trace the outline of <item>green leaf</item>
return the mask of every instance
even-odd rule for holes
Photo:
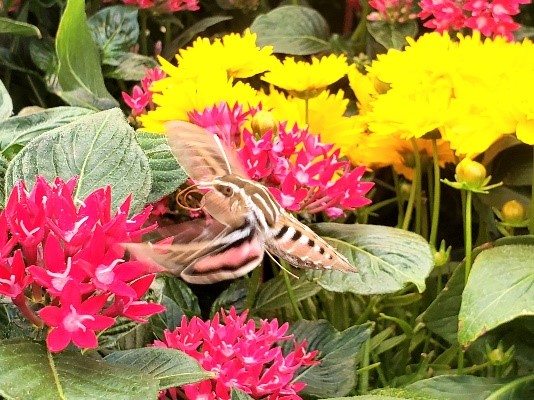
[[[121,54],[117,54],[118,65],[110,69],[108,67],[105,71],[105,76],[108,78],[130,81],[140,81],[146,76],[146,69],[150,69],[156,67],[158,64],[153,58],[134,53],[123,53]]]
[[[6,34],[10,34],[22,36],[35,36],[41,39],[41,34],[39,29],[35,26],[24,22],[11,19],[10,18],[0,17],[0,33]]]
[[[42,40],[32,39],[29,43],[30,56],[33,62],[41,71],[45,72],[44,76],[44,80],[48,91],[55,94],[61,90],[59,86],[57,73],[59,64],[55,50],[55,45],[53,40],[49,39],[40,39]]]
[[[417,391],[425,394],[432,395],[439,399],[456,400],[524,400],[532,399],[534,394],[534,375],[530,375],[510,381],[499,380],[495,378],[491,378],[470,376],[440,376],[428,379],[421,380],[407,386],[406,389]]]
[[[178,53],[178,50],[185,46],[188,43],[197,35],[203,32],[210,27],[224,21],[230,20],[234,17],[221,15],[219,16],[214,16],[205,18],[197,22],[185,30],[168,45],[163,49],[162,55],[165,59],[169,60],[174,57],[174,55]]]
[[[163,293],[176,303],[187,317],[190,318],[194,316],[201,316],[201,311],[198,303],[198,299],[187,284],[179,278],[168,276],[164,278],[165,282]]]
[[[367,24],[368,31],[375,40],[387,49],[394,49],[401,50],[407,44],[406,37],[416,38],[415,37],[418,31],[418,26],[416,20],[409,20],[406,22],[401,24],[397,23],[393,24],[383,21],[368,21]]]
[[[120,341],[124,340],[127,337],[133,333],[140,324],[136,322],[129,319],[122,317],[116,318],[116,323],[111,327],[102,332],[99,336],[99,348],[117,348]]]
[[[8,161],[4,156],[0,155],[0,207],[4,207],[4,199],[6,198],[5,187],[5,177],[9,162]]]
[[[257,45],[261,47],[272,45],[275,53],[282,53],[296,55],[308,55],[328,51],[330,47],[329,42],[329,29],[326,21],[321,14],[312,8],[290,5],[292,6],[284,6],[274,9],[268,13],[257,17],[250,27],[251,31],[257,34]]]
[[[102,59],[103,64],[114,66],[118,66],[123,53],[128,52],[130,48],[136,44],[139,36],[138,12],[137,8],[120,5],[107,7],[102,9],[92,16],[87,21],[92,38],[101,51]]]
[[[115,364],[125,365],[137,371],[148,374],[159,380],[159,389],[161,390],[172,387],[179,386],[204,380],[209,379],[215,374],[203,370],[196,360],[184,353],[175,349],[152,347],[142,348],[115,352],[105,357],[104,360],[110,363]]]
[[[112,208],[116,209],[129,195],[133,193],[131,213],[137,212],[145,205],[151,186],[151,176],[148,160],[135,140],[135,134],[118,108],[81,117],[70,123],[59,127],[39,136],[23,148],[11,162],[6,173],[6,193],[10,193],[12,188],[18,180],[23,179],[30,188],[38,174],[51,181],[57,176],[67,180],[76,175],[80,177],[75,194],[77,199],[83,199],[96,189],[109,184],[112,188]]]
[[[379,294],[395,292],[409,282],[414,283],[421,292],[425,289],[425,280],[432,268],[434,261],[429,244],[420,236],[414,233],[395,228],[373,225],[350,225],[331,223],[321,223],[313,226],[314,230],[347,257],[349,261],[358,268],[359,273],[344,273],[336,271],[307,271],[308,278],[313,280],[327,290],[337,292],[350,292],[358,294]]]
[[[216,298],[211,307],[210,312],[211,317],[222,309],[229,310],[233,305],[238,313],[244,312],[247,308],[247,304],[246,302],[249,289],[248,284],[248,280],[244,279],[238,279],[233,282]]]
[[[0,81],[0,121],[4,120],[10,117],[13,112],[13,105],[12,100],[6,88],[1,80]]]
[[[299,393],[322,398],[336,396],[346,396],[355,385],[356,357],[365,341],[369,338],[371,331],[370,324],[353,326],[341,332],[334,329],[328,322],[323,320],[315,321],[307,321],[301,320],[292,325],[290,332],[294,335],[294,339],[299,343],[305,339],[307,343],[306,350],[309,352],[315,350],[319,351],[317,358],[321,363],[297,371],[294,378],[294,382],[304,382],[308,385]],[[294,344],[285,342],[283,346],[285,355],[292,350]]]
[[[92,39],[87,23],[85,12],[85,2],[81,0],[67,0],[67,5],[60,21],[56,38],[56,51],[59,64],[58,78],[61,91],[57,94],[65,100],[68,104],[101,110],[115,107],[119,104],[108,92],[105,86],[100,64],[100,56],[97,47]]]
[[[0,151],[10,159],[24,146],[36,137],[48,131],[58,127],[72,122],[81,117],[94,112],[93,110],[76,107],[57,107],[44,110],[39,112],[24,116],[16,116],[2,122],[0,122]]]
[[[231,392],[231,400],[252,400],[253,398],[246,393],[234,387],[232,387]]]
[[[458,337],[460,344],[467,346],[488,331],[504,323],[521,316],[534,315],[534,269],[531,262],[534,257],[534,246],[517,244],[515,245],[504,245],[482,251],[475,260],[462,297],[462,303],[459,316],[459,328]]]
[[[254,310],[262,312],[273,309],[285,307],[291,305],[284,279],[281,273],[279,275],[261,285],[256,298]],[[321,286],[303,279],[297,279],[293,277],[289,277],[296,301],[300,301],[315,295],[321,290]]]
[[[0,376],[0,395],[7,399],[25,399],[29,398],[43,400],[72,399],[100,399],[104,400],[135,399],[143,400],[156,398],[158,391],[158,381],[149,375],[121,365],[116,365],[100,361],[68,351],[53,355],[48,354],[45,346],[35,342],[21,341],[0,342],[0,362],[2,369]]]
[[[152,187],[147,202],[154,202],[173,192],[187,180],[187,176],[180,166],[171,152],[164,135],[140,131],[136,131],[136,138],[139,144],[149,161],[150,167],[152,174]]]
[[[422,317],[428,329],[446,340],[451,344],[458,344],[458,316],[461,305],[465,279],[465,262],[462,262],[456,269],[444,288],[433,301],[424,313]]]

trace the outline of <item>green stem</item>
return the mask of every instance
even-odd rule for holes
[[[464,371],[464,353],[461,347],[460,347],[458,351],[457,373],[457,375],[463,375]]]
[[[57,389],[57,394],[60,400],[61,399],[66,399],[66,398],[63,391],[62,386],[57,369],[55,363],[52,353],[49,351],[47,351],[48,362],[53,374],[54,382]]]
[[[465,278],[464,282],[466,286],[472,264],[472,192],[467,190],[466,196],[465,219],[465,274]]]
[[[298,306],[294,293],[289,277],[289,273],[284,269],[282,272],[286,288],[291,305],[294,312],[297,318],[298,319],[302,321],[303,317]],[[281,262],[284,268],[288,267],[286,263],[282,261]]]
[[[305,123],[308,124],[309,122],[309,99],[306,98],[304,101],[305,101]]]
[[[370,351],[371,346],[370,343],[370,338],[368,338],[364,344],[363,351],[361,366],[362,371],[360,377],[358,384],[359,384],[359,394],[367,394],[369,386],[369,370],[365,367],[369,367]]]
[[[140,24],[140,34],[139,38],[140,50],[140,54],[145,55],[145,57],[148,53],[147,36],[147,15],[146,11],[140,10],[139,14]]]
[[[370,8],[367,0],[361,2],[362,10],[360,20],[357,26],[353,32],[350,39],[351,42],[357,42],[361,39],[362,41],[367,33],[367,16],[369,13]]]
[[[534,233],[534,153],[533,156],[533,165],[532,163],[533,169],[531,179],[532,179],[531,184],[531,196],[529,214],[529,222],[528,229],[530,234],[533,235]],[[533,146],[533,150],[534,152],[534,148]]]
[[[416,219],[415,232],[419,234],[421,233],[422,223],[422,174],[421,157],[418,148],[416,139],[412,138],[411,140],[414,152],[415,168],[415,177],[414,182],[416,186],[416,201],[415,205],[416,209]]]
[[[393,167],[391,167],[392,173],[395,189],[397,202],[398,214],[398,218],[396,227],[401,227],[402,223],[404,219],[404,210],[403,205],[404,201],[404,197],[401,192],[401,187],[398,174],[395,171]]]
[[[439,219],[440,200],[441,192],[440,171],[438,154],[437,143],[437,139],[432,139],[433,157],[434,176],[433,197],[430,238],[429,241],[434,250],[437,248],[437,242],[436,244]]]
[[[165,28],[164,41],[163,48],[166,49],[169,47],[172,41],[172,25],[170,21],[166,21],[168,22],[165,22]]]

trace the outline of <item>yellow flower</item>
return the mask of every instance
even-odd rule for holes
[[[201,112],[206,108],[225,102],[232,106],[236,103],[243,105],[245,110],[259,104],[259,98],[255,90],[248,84],[241,82],[234,82],[232,78],[228,79],[225,70],[213,70],[210,74],[203,75],[194,80],[187,80],[177,83],[167,80],[168,86],[164,87],[157,81],[160,93],[154,94],[153,101],[157,106],[155,110],[149,112],[145,115],[138,117],[144,129],[156,132],[163,132],[163,126],[165,122],[173,120],[189,120],[188,113],[196,110]]]
[[[175,80],[180,81],[187,79],[195,79],[202,75],[209,74],[212,69],[221,69],[227,71],[228,77],[247,78],[269,69],[278,60],[272,54],[273,46],[266,46],[260,49],[256,44],[256,34],[252,34],[248,28],[242,35],[233,33],[211,41],[207,38],[199,38],[193,42],[192,46],[180,50],[176,57],[178,68],[160,58],[163,70]]]
[[[343,55],[338,56],[333,55],[321,57],[321,59],[313,58],[311,63],[300,61],[295,61],[293,57],[286,57],[283,63],[278,63],[272,66],[270,71],[265,73],[262,79],[267,82],[282,89],[286,90],[292,95],[304,99],[312,98],[316,96],[329,85],[339,80],[347,73],[348,67],[346,57]]]
[[[306,118],[306,101],[292,96],[287,96],[283,93],[271,87],[269,94],[262,93],[261,101],[264,108],[271,110],[272,114],[281,122],[286,121],[290,127],[296,123],[300,128],[308,128],[310,132],[321,136],[321,140],[327,143],[333,143],[340,147],[343,154],[351,145],[354,127],[354,121],[348,117],[344,116],[348,103],[348,99],[344,98],[344,93],[341,89],[335,94],[330,94],[329,90],[324,90],[316,97],[308,100],[308,118]]]

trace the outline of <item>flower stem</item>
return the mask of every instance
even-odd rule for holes
[[[41,318],[36,315],[28,306],[25,295],[22,293],[16,297],[12,299],[13,303],[18,307],[20,311],[31,323],[37,327],[41,328],[43,326],[43,322]]]
[[[308,126],[309,122],[309,99],[306,98],[305,101],[305,122]]]
[[[292,308],[297,318],[298,319],[302,321],[303,317],[299,309],[289,277],[289,273],[284,269],[282,272],[286,288],[290,302],[292,306]],[[281,261],[282,264],[284,268],[287,268],[287,264],[285,262]]]
[[[361,369],[363,369],[360,376],[359,383],[359,394],[367,394],[369,385],[369,370],[365,367],[369,366],[370,352],[370,338],[368,338],[364,344],[363,348],[363,352],[361,364]]]
[[[440,170],[439,163],[437,145],[437,140],[432,138],[433,160],[434,174],[433,197],[431,224],[431,228],[429,241],[434,250],[437,248],[436,245],[437,235],[439,220],[440,196],[441,194]]]
[[[529,212],[529,222],[528,229],[530,234],[534,236],[534,152],[533,154],[533,162],[532,167],[533,169],[531,179],[532,179],[531,184],[531,196]],[[534,146],[533,148],[533,153],[534,151]]]
[[[467,190],[466,196],[465,219],[465,274],[465,278],[464,282],[466,286],[467,283],[472,263],[472,207],[472,192]]]
[[[147,37],[147,13],[142,10],[141,9],[139,14],[140,22],[140,37],[139,35],[140,52],[141,54],[146,56],[148,52]]]
[[[421,157],[418,148],[416,139],[412,138],[411,140],[414,152],[415,168],[415,177],[414,182],[416,186],[416,201],[415,205],[416,209],[416,219],[415,232],[419,234],[421,233],[422,223],[422,174]]]
[[[253,307],[260,281],[261,274],[263,267],[261,266],[254,269],[250,278],[247,283],[248,283],[248,291],[246,299],[246,306],[249,310]]]

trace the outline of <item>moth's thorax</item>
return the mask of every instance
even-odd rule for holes
[[[221,205],[226,205],[226,212],[235,213],[240,215],[251,223],[256,224],[265,233],[274,227],[281,213],[281,207],[267,188],[259,183],[250,180],[233,174],[215,178],[211,183],[212,190],[206,194],[206,201],[213,199]]]

